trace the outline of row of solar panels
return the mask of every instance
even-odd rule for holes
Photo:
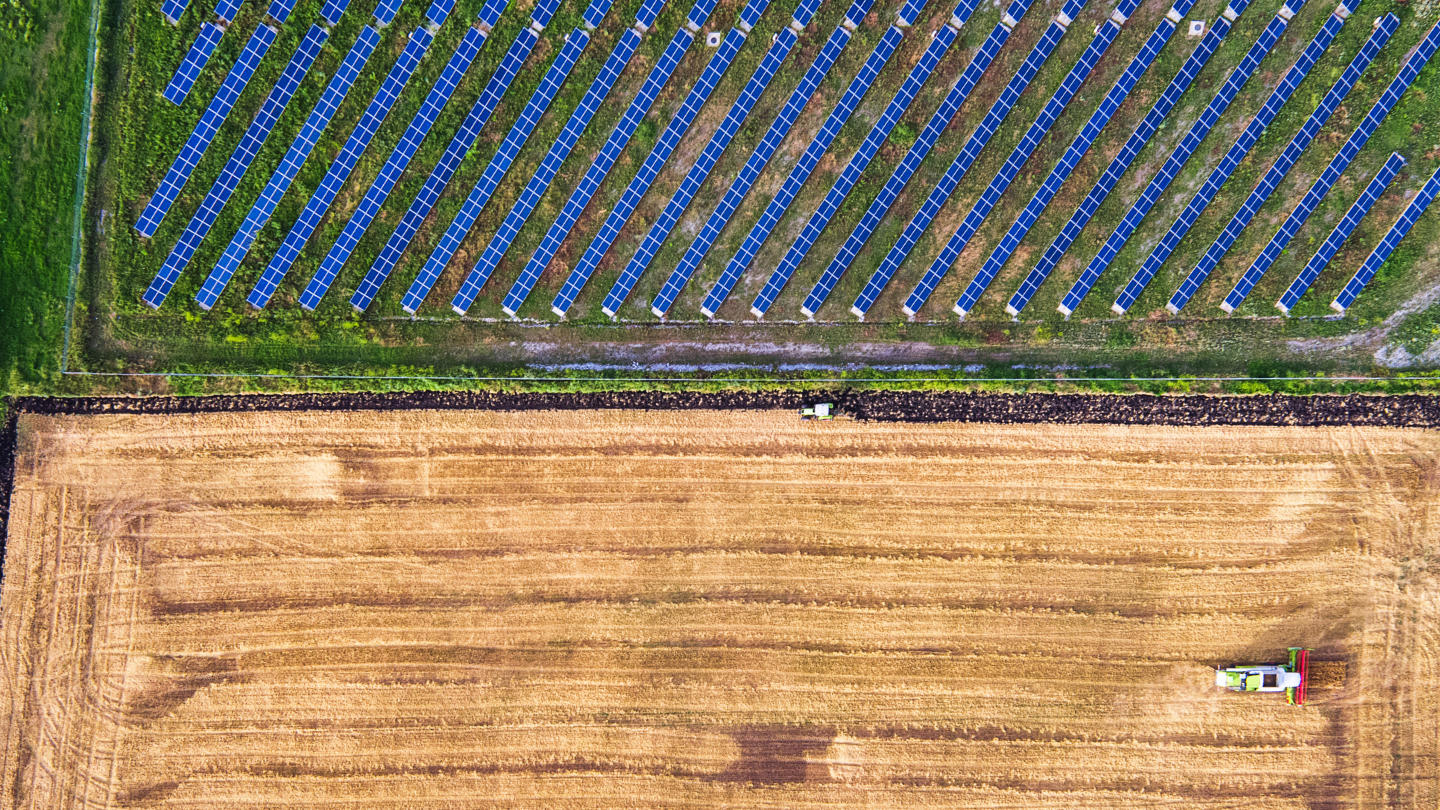
[[[504,309],[514,315],[570,233],[663,89],[713,8],[713,0],[700,0],[692,9],[505,298]],[[300,297],[302,306],[313,309],[333,283],[476,56],[504,5],[490,3],[470,30]],[[911,0],[883,36],[708,294],[701,311],[713,317],[750,265],[924,7],[924,0]],[[551,308],[563,317],[594,272],[726,71],[768,2],[751,0],[563,285]],[[977,2],[962,0],[928,46],[755,299],[753,314],[764,316],[957,37]],[[955,262],[1117,37],[1139,0],[1123,0],[1094,37],[905,303],[906,314],[916,314]],[[1114,259],[1278,41],[1304,0],[1292,0],[1276,14],[1125,215],[1059,308],[1067,317]],[[559,3],[551,0],[535,12],[350,301],[358,310],[367,308],[428,215]],[[1158,55],[1193,0],[1180,0],[1156,27],[954,306],[962,317],[972,308]],[[858,297],[851,311],[863,318],[1087,2],[1071,0],[1054,19]],[[579,57],[609,4],[597,2],[587,11],[585,29],[576,29],[408,292],[402,306],[413,313],[438,280]],[[807,0],[765,55],[714,136],[605,298],[604,311],[614,317],[796,42],[819,2]],[[452,301],[454,310],[466,311],[545,192],[659,11],[660,0],[652,0],[620,39],[601,73]],[[855,2],[651,305],[656,315],[665,315],[756,180],[868,10],[868,2]],[[871,235],[1029,7],[1029,0],[1014,0],[804,302],[803,314],[813,315]],[[1234,0],[1210,29],[1014,296],[1006,310],[1018,315],[1225,38],[1249,0]],[[264,307],[318,225],[428,47],[432,31],[424,26],[416,31],[248,300]],[[1129,307],[1322,55],[1355,9],[1338,5],[1116,302],[1117,312]],[[1408,57],[1394,81],[1227,298],[1225,307],[1232,310],[1293,238],[1440,45],[1438,24]],[[197,247],[265,136],[289,94],[280,92],[295,67],[303,78],[302,47],[144,298],[158,307]],[[141,235],[151,235],[269,44],[274,28],[261,25],[136,226]],[[308,123],[196,298],[211,307],[339,104],[322,97],[310,119],[330,107],[314,128]],[[1399,23],[1391,14],[1379,19],[1362,49],[1236,217],[1247,223],[1307,145]],[[1296,282],[1318,274],[1368,208],[1357,202],[1345,234],[1327,241]],[[1177,312],[1229,245],[1206,268],[1203,260],[1171,302]],[[437,0],[427,15],[441,25],[454,0]],[[374,28],[351,50],[373,51]],[[199,71],[188,54],[181,70]],[[1375,190],[1378,196],[1403,164]]]

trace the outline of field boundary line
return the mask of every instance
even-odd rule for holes
[[[84,87],[84,102],[76,179],[75,201],[73,207],[71,264],[67,289],[60,363],[61,374],[67,373],[80,266],[83,255],[83,220],[87,190],[89,150],[92,134],[92,121],[95,91],[94,84],[95,71],[99,56],[98,31],[100,16],[100,0],[91,0],[88,54]]]

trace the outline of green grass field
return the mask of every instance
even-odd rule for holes
[[[1092,2],[1075,23],[863,324],[848,315],[849,303],[1061,5],[1037,1],[813,323],[794,322],[802,299],[1002,11],[984,2],[763,323],[749,321],[749,302],[952,7],[930,3],[714,322],[700,319],[697,305],[900,6],[879,1],[663,325],[648,312],[652,298],[848,5],[827,1],[614,322],[600,314],[600,301],[794,8],[793,0],[774,3],[564,323],[548,312],[551,298],[702,69],[710,51],[694,46],[514,323],[500,313],[500,301],[689,7],[669,5],[465,320],[451,313],[448,300],[561,129],[639,3],[618,2],[416,319],[404,316],[398,302],[584,9],[566,1],[368,314],[356,315],[347,300],[523,24],[529,4],[512,4],[317,312],[302,312],[295,300],[383,163],[481,3],[461,0],[268,309],[256,313],[243,300],[426,9],[407,2],[214,311],[203,312],[192,299],[368,17],[370,4],[353,4],[181,279],[158,312],[139,300],[321,4],[302,0],[154,238],[139,239],[132,225],[265,9],[247,3],[182,108],[159,95],[211,8],[193,2],[177,27],[166,23],[153,0],[108,0],[101,26],[98,88],[84,262],[68,368],[88,371],[394,375],[419,377],[522,376],[532,371],[579,376],[770,374],[779,377],[849,374],[901,378],[1393,375],[1376,357],[1377,339],[1420,355],[1436,317],[1425,293],[1440,280],[1440,208],[1426,215],[1344,319],[1325,319],[1329,302],[1440,158],[1440,63],[1428,67],[1234,318],[1216,306],[1436,18],[1429,4],[1370,0],[1360,8],[1133,309],[1120,320],[1108,313],[1111,300],[1335,6],[1309,2],[1077,313],[1067,322],[1054,309],[1061,296],[1274,13],[1276,2],[1254,3],[1018,322],[1002,312],[1012,291],[1197,42],[1177,32],[965,323],[948,313],[953,301],[1169,6],[1161,1],[1142,5],[914,323],[900,317],[900,304],[1104,20],[1113,4]],[[4,357],[13,380],[40,385],[57,362],[66,280],[89,9],[58,6],[35,10],[29,43],[0,57],[10,111],[4,132],[21,147],[0,158],[13,195],[5,232],[7,303],[25,329],[9,330]],[[1392,11],[1402,19],[1399,31],[1180,319],[1164,316],[1163,303],[1365,40],[1372,19]],[[1410,164],[1294,312],[1297,318],[1277,318],[1272,304],[1392,149]],[[704,30],[728,29],[741,3],[722,0]],[[1211,20],[1224,8],[1222,0],[1200,0],[1187,17]],[[1403,371],[1424,374],[1436,364],[1421,360]]]

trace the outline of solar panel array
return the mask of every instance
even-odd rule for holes
[[[403,303],[413,312],[439,277],[508,170],[590,40],[589,32],[577,29],[568,35],[564,46],[494,155],[407,292]],[[481,128],[538,41],[539,32],[532,26],[521,33],[505,56],[500,69],[492,78],[423,188],[352,297],[351,302],[358,310],[366,308],[436,202],[451,176],[475,141]]]
[[[198,36],[180,63],[164,91],[164,97],[176,106],[181,105],[211,57],[224,33],[224,29],[214,23],[206,22],[202,26]]]
[[[171,24],[177,24],[180,18],[188,5],[188,0],[163,0],[162,5],[162,13]]]
[[[640,44],[642,23],[638,23],[623,33],[599,73],[588,88],[580,103],[515,202],[452,300],[452,309],[463,315],[510,246],[552,182]],[[402,299],[402,307],[408,312],[415,313],[430,288],[418,279]],[[520,276],[506,297],[506,307],[514,299],[516,308],[539,278],[538,273],[532,277]],[[429,271],[428,264],[421,277]],[[506,311],[513,316],[514,309]]]
[[[1228,35],[1233,23],[1249,4],[1249,0],[1234,0],[1209,28],[1176,75],[1131,134],[1100,178],[1026,277],[1021,287],[1038,289],[1116,186],[1118,182]],[[1098,273],[1087,275],[1082,273],[1057,309],[1067,318],[1099,277]]]
[[[300,305],[308,311],[316,308],[388,197],[471,64],[488,35],[481,28],[470,26],[464,36],[369,188],[300,296]]]
[[[1391,13],[1376,21],[1374,29],[1359,52],[1334,83],[1249,196],[1169,300],[1166,307],[1172,314],[1178,313],[1218,264],[1268,198],[1336,110],[1382,47],[1398,27],[1398,18]]]
[[[687,17],[687,24],[675,33],[639,91],[607,138],[606,142],[570,196],[506,298],[506,308],[515,311],[548,265],[632,137],[641,120],[653,105],[702,25],[714,7],[714,0],[698,0]]]
[[[321,12],[321,15],[328,25],[333,26],[338,24],[348,6],[349,0],[324,0]]]
[[[797,42],[799,34],[809,22],[819,5],[818,0],[806,0],[795,12],[789,25],[779,32],[739,95],[687,174],[608,293],[601,310],[613,318],[710,173]]]
[[[840,54],[853,36],[854,29],[865,17],[873,0],[857,0],[850,7],[842,21],[831,34],[816,57],[726,191],[720,202],[652,301],[652,311],[661,318],[666,314],[757,179],[797,120],[801,111],[812,97]]]
[[[286,22],[295,4],[295,0],[272,0],[267,9],[267,14],[278,23],[282,24]]]
[[[1440,169],[1437,169],[1407,206],[1399,218],[1331,304],[1332,309],[1343,314],[1353,303],[1356,297],[1373,278],[1379,268],[1388,258],[1440,192]]]
[[[752,311],[766,312],[845,200],[913,101],[915,96],[926,83],[974,11],[976,0],[962,0],[946,23],[933,36],[917,63],[913,66],[893,98],[888,103],[802,230],[798,238],[791,244],[752,305]],[[817,309],[839,278],[822,275],[803,305],[802,312],[808,317]]]
[[[142,297],[145,303],[156,308],[160,306],[206,236],[264,143],[327,39],[329,34],[318,25],[312,25],[302,39],[295,52],[199,207]]]
[[[243,0],[217,0],[215,11],[217,18],[227,23],[233,22],[235,16],[238,12]]]
[[[776,226],[845,123],[858,105],[902,40],[904,28],[893,24],[885,33],[822,126],[814,137],[757,223],[748,234],[736,254],[730,259],[720,277],[707,294],[701,308],[703,314],[711,318],[729,294],[762,245]]]
[[[276,37],[277,30],[267,25],[260,25],[248,40],[239,57],[209,105],[144,209],[135,227],[140,236],[148,238],[153,235],[187,181],[232,107]]]
[[[1285,30],[1295,9],[1286,4],[1269,23],[1238,66],[1231,72],[1222,86],[1176,147],[1087,267],[1087,271],[1099,275],[1110,265],[1131,236],[1211,130]],[[1112,308],[1118,314],[1129,308],[1150,280],[1141,268],[1123,288]],[[1298,8],[1305,0],[1292,0]]]
[[[1288,314],[1355,229],[1407,162],[1399,153],[1392,153],[1338,223],[1275,305],[1284,314]]]
[[[851,309],[862,317],[878,297],[970,168],[990,139],[1001,126],[1020,97],[1042,65],[1047,61],[1068,27],[1053,19],[1039,39],[951,164],[916,213],[906,225],[897,241],[887,252],[879,267],[873,273]],[[1078,6],[1071,0],[1062,14],[1074,10],[1078,13]]]
[[[432,1],[426,12],[428,19],[437,26],[443,25],[445,20],[454,8],[455,0],[432,0]]]
[[[1291,97],[1320,57],[1328,48],[1348,17],[1348,11],[1342,4],[1331,14],[1246,127],[1148,256],[1136,276],[1151,279],[1177,247],[1278,113]]]
[[[384,27],[391,23],[401,7],[403,0],[379,0],[377,7],[373,15],[379,26]]]
[[[428,49],[433,37],[425,27],[416,29],[374,96],[324,177],[247,298],[251,305],[261,309],[265,306],[319,223],[392,107],[396,99]]]
[[[658,175],[727,70],[747,38],[746,28],[735,28],[728,32],[679,109],[672,117],[644,162],[606,218],[601,228],[582,255],[552,303],[552,310],[562,317],[572,304]],[[770,0],[751,0],[746,9],[757,6],[763,11]]]
[[[1409,56],[1398,74],[1298,204],[1289,214],[1277,232],[1245,272],[1222,304],[1222,308],[1229,312],[1235,309],[1278,257],[1370,138],[1440,46],[1440,23],[1437,23],[1426,37]]]
[[[367,25],[360,33],[294,140],[196,296],[197,303],[206,310],[212,308],[253,244],[261,229],[268,221],[304,163],[308,159],[343,99],[380,41],[380,33]]]
[[[535,46],[556,5],[549,3],[535,10],[540,19],[532,15],[532,25],[521,31],[505,54],[499,67],[489,80],[422,187],[351,297],[352,306],[362,311],[367,308],[431,211],[466,155],[474,146],[480,132]],[[528,134],[558,88],[554,75],[559,69],[561,82],[589,41],[589,35],[578,31],[571,35],[515,126]],[[518,145],[512,144],[513,128],[477,186],[440,243],[444,246],[458,226],[460,231],[456,246],[480,209],[472,202],[494,172],[497,162],[504,161],[501,177],[518,151]],[[439,272],[423,286],[426,293]],[[420,277],[425,278],[431,265],[428,261]]]
[[[1183,0],[1171,8],[1107,93],[1098,107],[1009,229],[986,261],[986,272],[993,278],[1009,259],[1081,160],[1133,90],[1139,79],[1149,68],[1191,6],[1191,0]],[[1037,289],[1043,278],[1032,281],[1030,273],[1007,303],[1006,312],[1016,317]]]
[[[1095,36],[990,183],[932,265],[931,270],[946,273],[976,233],[1030,157],[1119,34],[1122,24],[1138,5],[1137,0],[1122,0],[1115,13],[1097,28]],[[967,286],[954,306],[954,311],[963,318],[973,307],[999,268],[987,262]]]
[[[880,223],[884,216],[935,144],[943,132],[1008,39],[1013,27],[1029,9],[1031,0],[1014,0],[1007,9],[927,122],[911,146],[829,264],[804,304],[801,312],[814,313],[833,289]],[[852,308],[863,319],[863,313]]]

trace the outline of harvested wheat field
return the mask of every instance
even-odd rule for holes
[[[1216,428],[801,422],[786,412],[557,411],[21,416],[3,590],[3,806],[32,808],[424,808],[521,805],[547,808],[680,806],[1434,808],[1440,805],[1437,542],[1440,433],[1383,428]],[[1305,707],[1213,687],[1213,666],[1283,660],[1287,645],[1312,646],[1320,682]]]

